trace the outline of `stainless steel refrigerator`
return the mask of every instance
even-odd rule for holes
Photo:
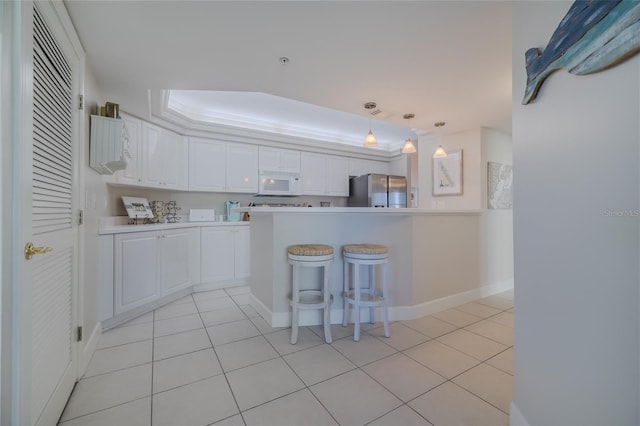
[[[349,196],[347,202],[347,207],[374,207],[407,208],[407,184],[405,176],[397,176],[378,174],[369,174],[356,177],[350,178],[349,191]]]

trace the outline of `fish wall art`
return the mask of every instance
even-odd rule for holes
[[[523,104],[528,104],[535,99],[542,84],[551,73],[563,68],[573,75],[584,75],[599,72],[615,65],[629,58],[640,51],[640,0],[576,0],[553,34],[547,46],[542,52],[537,48],[531,48],[525,53],[527,80]]]

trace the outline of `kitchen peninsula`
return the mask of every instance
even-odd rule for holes
[[[369,208],[287,208],[256,207],[247,209],[251,216],[251,304],[273,327],[290,326],[291,316],[288,301],[291,285],[291,269],[287,262],[287,245],[316,243],[334,246],[335,256],[330,277],[334,299],[331,312],[331,323],[339,323],[342,319],[342,271],[341,246],[350,243],[374,243],[387,245],[389,249],[389,310],[390,320],[412,319],[510,288],[512,283],[487,283],[480,263],[484,250],[480,222],[483,216],[480,210],[451,211],[402,208],[397,209]],[[302,325],[321,324],[320,312],[309,311],[299,319]],[[317,273],[309,269],[308,274]]]

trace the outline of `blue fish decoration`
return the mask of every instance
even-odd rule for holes
[[[636,0],[593,0],[583,1],[579,0],[574,2],[566,15],[560,23],[543,52],[536,48],[531,48],[525,52],[527,80],[523,106],[534,100],[544,80],[552,73],[563,68],[575,75],[584,75],[602,71],[623,61],[640,51],[640,2]]]

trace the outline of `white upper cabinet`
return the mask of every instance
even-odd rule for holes
[[[390,162],[389,169],[389,174],[403,176],[407,176],[407,168],[408,170],[407,163],[408,161],[407,156],[402,155],[402,156],[394,159]]]
[[[325,194],[333,196],[349,196],[349,191],[348,161],[346,158],[333,156],[326,156],[326,166]]]
[[[126,168],[115,173],[113,177],[105,176],[105,182],[155,188],[210,192],[258,193],[260,172],[300,173],[303,181],[302,195],[337,196],[348,196],[348,177],[370,173],[389,174],[391,170],[389,162],[351,158],[241,143],[223,141],[198,137],[186,137],[124,114],[122,118],[128,139],[129,161]]]
[[[388,163],[382,161],[378,161],[361,159],[356,159],[352,158],[348,160],[348,172],[349,176],[358,176],[371,173],[382,174],[389,174],[390,167]]]
[[[226,192],[258,193],[258,147],[254,145],[227,143],[226,164]]]
[[[129,151],[130,158],[125,169],[116,173],[116,182],[124,184],[139,185],[142,183],[141,149],[142,127],[142,121],[126,115],[122,115],[122,119],[124,123],[124,130],[127,137],[127,142],[124,147]]]
[[[201,138],[189,137],[189,190],[194,191],[221,192],[258,193],[258,147],[253,145],[232,143],[221,141]]]
[[[162,163],[163,187],[169,189],[188,190],[188,147],[186,138],[174,132],[162,129],[161,134],[161,143],[163,154]]]
[[[122,118],[128,142],[125,146],[129,152],[130,158],[125,169],[115,173],[115,183],[167,189],[188,190],[188,149],[186,138],[176,133],[123,114]]]
[[[259,167],[260,171],[275,172],[300,173],[301,167],[301,154],[299,151],[266,147],[259,147]]]
[[[148,185],[162,187],[163,178],[162,173],[164,158],[164,153],[161,146],[161,130],[159,127],[143,122],[142,127],[142,159],[143,181]]]
[[[226,187],[226,142],[218,141],[208,139],[189,137],[189,191],[225,192]]]
[[[325,156],[320,154],[302,153],[301,160],[302,165],[303,195],[324,195],[325,189],[326,169],[325,160]]]
[[[371,172],[369,173],[385,174],[389,174],[390,172],[390,167],[389,163],[380,161],[369,161],[369,164]]]
[[[348,160],[342,157],[327,155],[307,153],[302,153],[302,163],[303,195],[310,195],[348,196],[349,187],[348,176]]]

